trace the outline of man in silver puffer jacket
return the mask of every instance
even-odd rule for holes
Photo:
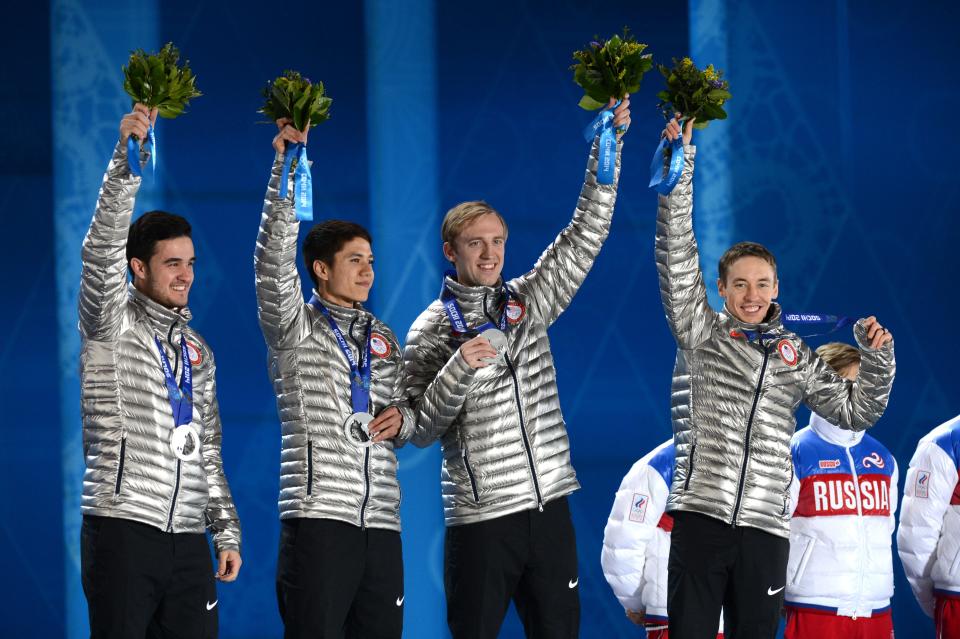
[[[692,119],[683,134],[684,167],[680,180],[669,196],[660,196],[657,224],[656,255],[663,306],[679,348],[672,392],[672,405],[677,462],[667,509],[674,517],[669,570],[669,631],[671,639],[713,636],[723,606],[726,631],[734,637],[774,637],[782,604],[789,544],[789,488],[793,473],[790,444],[795,428],[794,412],[801,403],[841,428],[863,430],[877,421],[887,405],[895,370],[892,336],[872,317],[858,321],[853,331],[862,353],[861,373],[853,382],[842,379],[793,332],[783,327],[780,306],[773,302],[779,292],[775,260],[768,250],[759,244],[743,242],[729,249],[721,259],[718,286],[726,305],[720,314],[709,307],[692,226],[692,179],[696,148],[691,145]],[[664,133],[672,142],[682,133],[675,118]]]
[[[574,217],[529,273],[504,283],[501,274],[507,230],[501,215],[483,202],[466,202],[448,211],[442,230],[444,255],[457,269],[445,277],[440,299],[432,303],[411,326],[404,355],[406,395],[419,411],[415,444],[423,446],[439,438],[443,447],[442,490],[446,524],[445,577],[448,623],[454,637],[495,637],[512,598],[529,636],[575,637],[580,627],[576,547],[566,496],[580,487],[570,461],[568,436],[561,412],[547,329],[568,306],[593,264],[610,230],[619,166],[610,185],[597,184],[598,145],[594,143]],[[629,125],[629,99],[615,110],[615,125]]]
[[[295,215],[293,179],[288,180],[288,196],[279,196],[287,144],[306,143],[307,136],[282,119],[273,145],[277,152],[266,194],[254,259],[259,319],[269,350],[269,373],[275,390],[281,424],[281,469],[279,507],[282,524],[277,577],[278,602],[287,637],[401,637],[404,601],[396,448],[402,445],[413,431],[414,417],[409,408],[395,406],[403,355],[391,329],[363,308],[374,279],[371,238],[363,226],[330,219],[314,226],[303,243],[304,260],[316,289],[310,301],[305,304],[296,265],[299,222]],[[346,430],[356,412],[378,415],[362,430]],[[353,387],[351,379],[363,377],[364,361],[370,364],[368,391]]]
[[[134,201],[142,180],[128,168],[127,139],[133,134],[143,141],[156,114],[140,104],[120,122],[121,138],[106,171],[93,220],[82,246],[82,276],[79,301],[79,324],[82,340],[80,369],[85,466],[82,501],[81,570],[93,637],[142,637],[161,628],[179,637],[215,637],[217,632],[217,594],[205,531],[209,526],[219,561],[216,577],[233,582],[240,567],[240,526],[221,461],[221,424],[216,394],[215,361],[209,345],[187,324],[192,317],[186,305],[193,278],[194,251],[188,222],[181,217],[158,211],[146,213],[131,226]],[[133,275],[133,285],[127,285],[127,268]]]

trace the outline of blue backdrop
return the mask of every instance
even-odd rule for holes
[[[7,475],[0,501],[0,633],[4,636],[85,637],[85,609],[77,574],[80,474],[75,298],[80,244],[126,102],[119,72],[130,48],[174,41],[191,61],[204,95],[178,120],[160,122],[160,173],[144,183],[137,211],[158,206],[187,215],[194,224],[199,276],[191,299],[196,325],[217,352],[225,463],[244,527],[244,566],[239,582],[220,588],[222,637],[281,637],[273,590],[277,535],[278,433],[275,404],[265,370],[265,348],[256,323],[251,255],[270,158],[271,126],[256,124],[261,84],[290,66],[324,82],[334,99],[333,118],[311,135],[317,215],[354,219],[374,229],[378,272],[372,307],[402,335],[417,312],[435,296],[441,264],[438,219],[448,207],[464,199],[485,198],[506,215],[511,227],[505,274],[525,271],[571,217],[588,151],[579,133],[590,116],[576,107],[580,92],[569,78],[570,51],[628,24],[659,60],[689,54],[727,69],[734,96],[727,120],[699,135],[696,217],[708,282],[716,279],[716,257],[732,241],[751,239],[770,246],[780,260],[781,300],[786,307],[879,317],[897,337],[898,373],[890,409],[873,431],[905,468],[918,438],[959,411],[949,330],[957,317],[958,162],[952,151],[957,140],[954,11],[938,2],[814,2],[793,6],[749,0],[692,0],[688,3],[487,2],[476,6],[426,0],[273,6],[242,1],[88,2],[59,0],[6,6],[0,49],[8,63],[0,67],[0,205],[8,239],[2,259],[12,294],[2,314],[0,463]],[[576,301],[551,332],[575,465],[584,488],[571,499],[580,550],[583,637],[638,636],[604,582],[598,560],[605,519],[620,479],[634,460],[669,436],[669,379],[675,350],[660,309],[652,250],[655,204],[644,174],[662,122],[654,107],[660,79],[652,73],[632,100],[633,124],[623,149],[623,175],[612,235]],[[445,637],[440,554],[442,542],[436,449],[401,453],[407,580],[407,637]],[[933,628],[914,602],[898,564],[894,619],[900,637],[929,636]],[[512,613],[501,636],[520,636]]]

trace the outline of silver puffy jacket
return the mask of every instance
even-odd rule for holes
[[[892,342],[877,350],[868,347],[864,327],[859,322],[853,329],[863,357],[856,382],[844,381],[794,333],[782,327],[780,307],[775,303],[763,324],[744,324],[726,312],[718,313],[709,307],[692,224],[692,179],[696,147],[686,145],[683,175],[670,196],[660,196],[655,250],[663,307],[679,348],[672,387],[672,413],[677,462],[667,509],[698,512],[732,524],[754,527],[782,537],[789,537],[789,488],[793,471],[790,445],[795,429],[795,411],[801,402],[833,424],[858,431],[875,424],[886,408],[896,368]],[[764,333],[763,347],[748,333]]]
[[[407,406],[398,406],[404,418],[400,433],[396,438],[365,448],[352,444],[343,433],[343,424],[351,414],[350,367],[324,315],[304,300],[296,265],[299,223],[295,216],[292,184],[286,198],[277,195],[284,156],[278,153],[266,193],[254,260],[259,320],[269,351],[268,368],[277,398],[281,430],[281,470],[279,508],[281,518],[322,518],[342,521],[358,526],[400,530],[399,508],[401,496],[397,476],[398,462],[393,448],[402,445],[413,431],[414,415]],[[370,321],[376,339],[371,354],[371,413],[375,414],[394,403],[402,367],[402,354],[395,336],[386,325],[361,308],[346,308],[324,302],[357,358]]]
[[[486,520],[540,506],[580,488],[570,460],[568,436],[560,408],[555,371],[547,330],[572,300],[591,267],[609,232],[616,195],[616,185],[596,184],[597,148],[594,144],[581,193],[573,219],[527,274],[508,282],[512,297],[507,334],[508,346],[505,364],[474,369],[467,365],[458,348],[467,338],[453,336],[449,320],[439,300],[433,302],[411,326],[404,355],[406,396],[419,411],[415,444],[423,446],[440,437],[442,448],[442,491],[446,525],[453,526]],[[456,298],[470,327],[498,318],[506,302],[499,287],[465,287],[447,277],[444,283]],[[619,153],[616,174],[619,178]]]
[[[80,366],[84,453],[86,468],[83,480],[82,511],[85,515],[107,516],[138,521],[172,533],[202,533],[209,525],[217,551],[240,548],[240,524],[221,461],[221,424],[216,392],[214,355],[207,344],[188,324],[192,316],[187,308],[174,310],[161,306],[127,284],[126,245],[136,193],[142,180],[128,173],[125,144],[118,144],[105,174],[94,218],[82,245],[82,275],[79,300],[79,325],[82,341]],[[202,456],[198,461],[179,461],[172,451],[169,442],[175,424],[154,336],[159,337],[179,381],[183,364],[180,345],[181,335],[188,341],[193,377],[193,424],[201,434]]]

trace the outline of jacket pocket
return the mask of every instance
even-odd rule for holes
[[[688,464],[686,477],[684,481],[684,490],[688,489],[692,475],[694,471],[694,462],[695,458],[696,442],[691,447]]]
[[[797,541],[802,541],[802,545],[803,549],[797,562],[796,567],[788,583],[789,586],[795,586],[801,581],[811,557],[816,544],[816,540],[813,536],[801,535]]]
[[[462,460],[470,482],[473,498],[478,505],[480,501],[476,478],[470,465],[466,448],[462,448]]]
[[[122,480],[124,469],[125,459],[126,437],[124,436],[121,440],[121,445],[120,449],[118,467],[115,485],[114,496],[119,496],[121,490]]]
[[[307,453],[307,464],[306,493],[308,497],[312,496],[313,484],[313,463],[312,440],[308,440]]]

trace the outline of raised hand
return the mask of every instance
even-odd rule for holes
[[[681,128],[679,122],[682,114],[677,112],[674,117],[667,124],[662,134],[669,141],[673,143],[681,133]],[[683,144],[688,145],[692,142],[693,124],[696,118],[691,118],[685,124],[683,131]]]
[[[141,103],[135,103],[133,111],[125,115],[122,119],[120,125],[121,142],[125,143],[131,135],[142,141],[147,138],[149,128],[155,124],[157,118],[158,112],[157,108],[150,109]]]
[[[292,121],[288,118],[281,118],[275,121],[279,130],[278,134],[274,137],[272,145],[275,150],[280,153],[285,153],[286,142],[290,142],[295,144],[300,143],[306,144],[310,125],[308,122],[305,131],[301,132],[292,125]]]

